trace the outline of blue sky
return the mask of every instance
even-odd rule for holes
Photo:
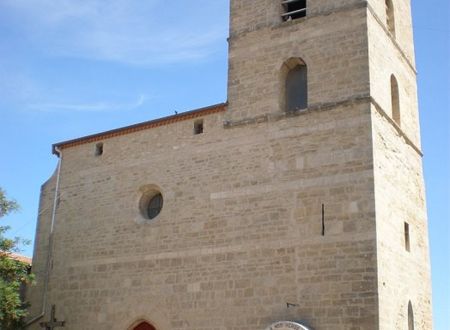
[[[50,147],[53,143],[163,116],[221,102],[226,100],[228,11],[228,0],[197,0],[193,2],[182,0],[75,0],[0,0],[0,185],[22,205],[22,212],[8,217],[4,222],[12,226],[10,234],[33,239],[37,214],[40,185],[51,175],[56,165],[56,158],[51,155]],[[448,330],[450,326],[450,138],[449,132],[450,120],[450,25],[449,21],[450,5],[448,0],[412,0],[414,21],[424,161],[427,190],[433,281],[433,299],[435,330]],[[31,246],[24,249],[24,254],[32,255]]]

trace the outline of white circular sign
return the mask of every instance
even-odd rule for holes
[[[273,324],[266,328],[266,330],[311,330],[311,329],[305,326],[295,322],[287,321],[281,321]]]

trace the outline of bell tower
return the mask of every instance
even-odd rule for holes
[[[277,0],[273,1],[261,0],[248,1],[242,0],[231,0],[231,11],[229,47],[229,78],[228,85],[229,117],[230,121],[249,120],[263,116],[280,115],[294,111],[302,111],[332,103],[355,99],[369,95],[369,72],[367,30],[367,3],[363,1],[349,1]],[[289,107],[291,101],[289,97],[290,73],[295,72],[304,80],[304,88],[298,87],[300,102],[297,106]]]
[[[307,167],[312,165],[307,155],[312,149],[319,154],[325,153],[319,158],[326,163],[328,143],[324,127],[346,127],[354,132],[351,137],[338,129],[331,129],[332,139],[344,150],[351,144],[360,145],[351,152],[360,153],[361,166],[350,166],[338,160],[345,150],[332,161],[335,170],[359,177],[364,166],[369,186],[361,193],[359,202],[337,203],[344,218],[359,218],[351,226],[352,220],[345,220],[328,223],[335,239],[345,245],[351,241],[366,250],[364,266],[372,269],[375,273],[357,276],[373,277],[373,281],[354,281],[351,285],[355,288],[359,285],[366,286],[367,299],[358,306],[358,316],[343,317],[340,322],[348,327],[358,325],[365,329],[431,329],[431,287],[427,224],[418,110],[416,76],[410,0],[231,0],[229,51],[228,108],[225,125],[238,127],[253,123],[269,122],[273,136],[283,136],[278,130],[299,130],[306,124],[309,134],[302,134],[299,140],[297,163],[305,172],[297,175],[307,177]],[[321,200],[334,199],[335,190],[329,180],[323,177],[324,183]],[[317,242],[319,249],[326,248],[330,258],[353,258],[349,255],[332,255],[327,238]],[[331,320],[324,316],[316,318],[312,323],[319,330]],[[311,235],[310,226],[300,223],[300,234]],[[318,161],[316,169],[325,176],[325,164]],[[343,191],[358,190],[349,180]],[[306,214],[302,221],[308,222],[319,214]],[[330,293],[319,289],[318,295]],[[342,269],[344,273],[358,270]],[[359,295],[364,293],[356,291],[351,294]],[[306,289],[300,285],[299,292]],[[296,275],[302,277],[301,271]]]
[[[431,287],[427,217],[422,162],[422,156],[417,95],[417,75],[415,63],[411,8],[410,0],[369,0],[367,6],[368,57],[370,84],[370,104],[375,203],[377,250],[377,264],[379,329],[395,328],[404,329],[432,329]]]

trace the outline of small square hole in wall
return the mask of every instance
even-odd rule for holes
[[[101,156],[103,153],[103,143],[97,143],[95,147],[95,156]]]
[[[404,225],[404,233],[405,247],[406,251],[410,252],[410,237],[409,224],[405,222]]]
[[[198,120],[194,122],[194,135],[202,134],[204,131],[204,125],[203,118],[202,120]]]

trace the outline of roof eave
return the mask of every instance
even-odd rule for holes
[[[204,115],[208,115],[213,113],[225,111],[228,103],[220,103],[214,105],[189,111],[152,120],[115,129],[78,138],[60,142],[52,145],[52,153],[59,157],[59,153],[58,150],[78,145],[107,139],[113,137],[147,129],[159,126],[162,126],[181,121],[199,117]]]

